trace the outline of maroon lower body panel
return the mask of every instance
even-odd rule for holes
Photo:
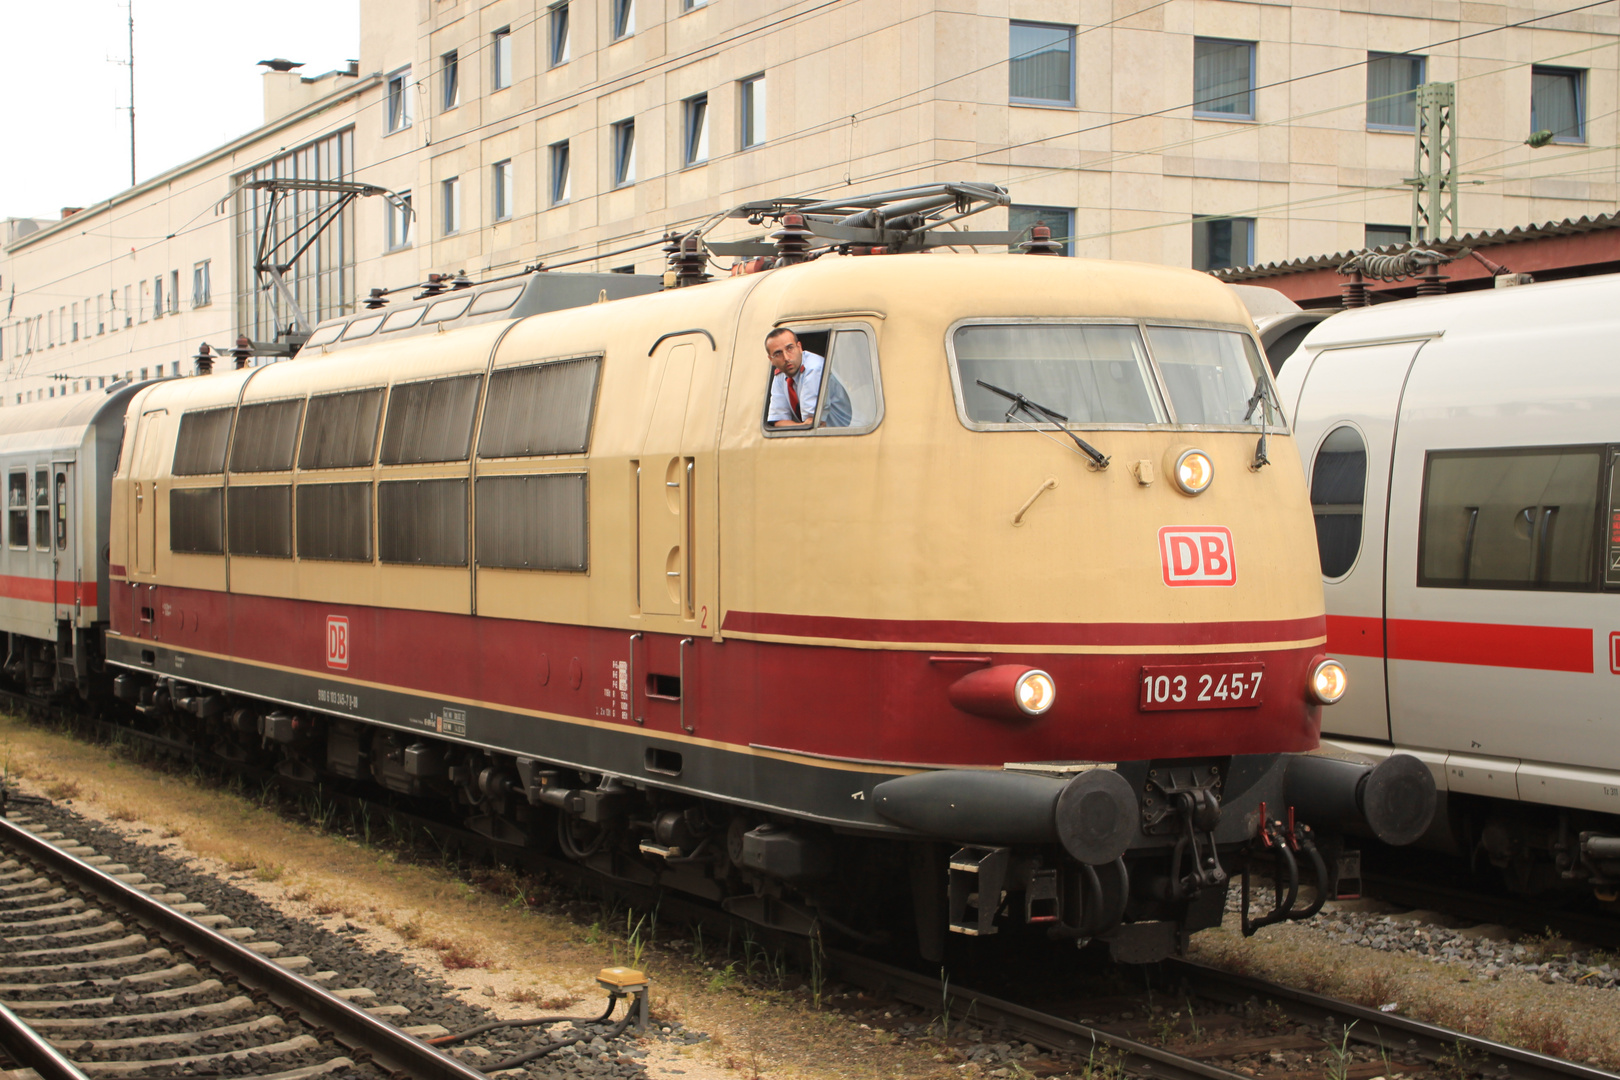
[[[325,603],[142,585],[140,603],[153,613],[150,623],[135,618],[134,586],[113,583],[113,630],[127,639],[148,640],[174,652],[203,654],[317,680],[340,703],[345,689],[385,689],[452,705],[466,703],[643,733],[796,752],[841,760],[901,765],[998,766],[1008,762],[1069,760],[1104,761],[1305,751],[1318,746],[1319,710],[1306,704],[1305,689],[1314,648],[1186,653],[1179,646],[1243,639],[1231,625],[1153,625],[1151,646],[1142,645],[1138,626],[1132,653],[1045,652],[1037,642],[1017,652],[945,657],[923,649],[845,647],[697,637],[682,650],[680,635],[648,634],[634,643],[628,630]],[[1242,708],[1142,709],[1142,668],[1191,661],[1201,665],[1262,664],[1266,673],[1255,703]],[[1058,691],[1052,710],[1039,717],[992,719],[960,712],[947,699],[950,683],[983,666],[987,655],[994,663],[1038,666],[1052,674]],[[341,705],[326,711],[359,716]]]

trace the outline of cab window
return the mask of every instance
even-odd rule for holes
[[[852,435],[870,432],[882,421],[883,403],[874,337],[865,325],[804,328],[785,327],[767,343],[767,351],[795,352],[796,371],[791,383],[782,371],[772,370],[766,401],[764,423],[765,433],[771,437]]]
[[[1257,393],[1257,383],[1264,379],[1263,362],[1252,338],[1238,332],[1200,328],[1152,326],[1148,328],[1149,340],[1169,394],[1177,425],[1260,426],[1263,412],[1266,425],[1279,426],[1282,420],[1272,404],[1269,394]]]
[[[1311,484],[1311,500],[1317,535],[1321,572],[1325,579],[1337,579],[1348,573],[1355,563],[1362,543],[1364,503],[1367,469],[1366,447],[1358,431],[1350,426],[1344,425],[1334,429],[1322,442],[1313,464]]]
[[[964,420],[975,429],[1026,428],[1034,422],[1027,411],[1019,410],[1016,394],[1076,425],[1162,423],[1165,418],[1152,385],[1152,378],[1140,330],[1134,324],[1008,323],[972,323],[957,327],[950,339]]]

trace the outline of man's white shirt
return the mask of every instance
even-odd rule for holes
[[[806,422],[813,421],[820,391],[824,357],[804,350],[800,369],[794,379],[800,405],[800,420]],[[767,422],[794,421],[791,405],[787,391],[785,374],[779,371],[773,374]]]

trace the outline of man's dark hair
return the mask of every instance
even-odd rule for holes
[[[765,340],[765,346],[769,352],[770,342],[775,339],[784,334],[792,334],[797,342],[799,339],[795,331],[787,327],[777,327],[767,334]]]

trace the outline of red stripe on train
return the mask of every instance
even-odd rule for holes
[[[1038,646],[1175,646],[1248,643],[1295,640],[1320,636],[1326,631],[1323,617],[1266,621],[1159,623],[1004,623],[971,621],[869,619],[741,611],[733,609],[724,615],[724,632],[862,641],[907,643],[936,642]]]
[[[96,607],[98,591],[96,582],[78,583],[10,575],[0,575],[0,598],[64,605],[78,604],[88,607]]]
[[[1593,637],[1591,628],[1534,626],[1405,619],[1387,620],[1388,654],[1391,659],[1582,673],[1593,672]],[[1329,615],[1328,620],[1328,651],[1340,655],[1378,657],[1386,655],[1384,621],[1377,618]]]

